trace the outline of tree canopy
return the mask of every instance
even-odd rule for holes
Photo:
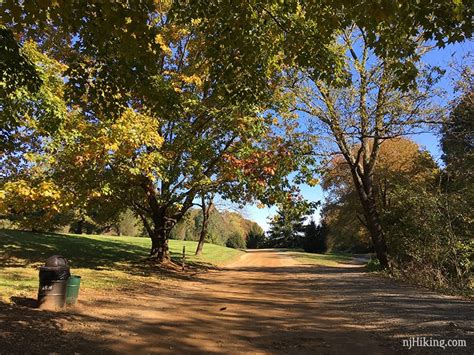
[[[417,62],[420,57],[420,45],[431,39],[438,47],[470,37],[472,33],[472,5],[467,1],[427,1],[407,2],[386,0],[290,1],[256,0],[248,2],[147,0],[120,2],[73,1],[61,2],[50,0],[35,2],[6,0],[1,3],[1,88],[0,122],[2,171],[0,213],[29,219],[33,215],[53,220],[56,213],[73,205],[81,211],[102,205],[114,206],[118,215],[131,208],[141,219],[152,240],[151,256],[161,261],[168,259],[167,242],[172,229],[203,194],[214,193],[237,203],[260,201],[265,204],[295,203],[296,189],[290,181],[315,183],[314,175],[315,158],[310,146],[320,137],[302,127],[294,110],[303,111],[320,120],[349,165],[379,259],[387,266],[386,248],[373,195],[373,175],[382,141],[404,134],[436,117],[429,102],[433,77],[425,76]]]
[[[298,153],[302,149],[292,125],[284,123],[292,118],[282,116],[278,119],[268,111],[278,103],[279,73],[273,59],[277,55],[269,51],[258,66],[237,67],[239,55],[226,56],[226,50],[210,54],[209,33],[201,30],[198,21],[180,21],[174,16],[172,4],[104,4],[86,3],[65,15],[62,5],[33,10],[39,23],[24,34],[33,37],[50,56],[59,58],[66,69],[61,72],[65,95],[63,103],[68,109],[54,133],[37,157],[41,156],[34,165],[52,179],[80,209],[99,199],[103,202],[120,206],[117,211],[132,208],[142,219],[153,242],[151,255],[161,260],[167,259],[167,242],[171,229],[193,205],[196,197],[209,191],[216,191],[234,201],[247,201],[257,198],[265,201],[284,192],[288,173],[295,170],[304,157]],[[266,87],[244,85],[249,81],[249,75],[255,75]],[[109,32],[94,27],[109,20],[113,28]],[[272,126],[281,127],[287,134],[285,138],[274,133]],[[9,14],[14,18],[18,9],[13,5]],[[5,208],[13,212],[14,207],[11,200]],[[59,39],[46,35],[57,30]],[[25,203],[28,207],[37,210],[33,203]],[[61,201],[63,196],[59,192],[54,195]],[[37,199],[37,194],[31,193],[28,198]],[[40,28],[41,38],[36,37]]]

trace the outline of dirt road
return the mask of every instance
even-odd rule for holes
[[[402,347],[402,338],[421,336],[438,339],[463,339],[467,341],[467,348],[415,348],[410,353],[474,353],[474,308],[472,302],[409,287],[363,272],[362,268],[352,265],[344,265],[335,268],[301,264],[283,252],[264,250],[248,252],[237,262],[225,269],[194,274],[189,280],[154,282],[140,290],[122,290],[116,293],[83,294],[81,304],[73,314],[43,312],[23,307],[1,305],[0,312],[0,354],[13,352],[104,353],[245,353],[266,354],[270,353],[365,354],[386,354],[409,351]]]

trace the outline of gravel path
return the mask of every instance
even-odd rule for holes
[[[302,264],[283,252],[272,250],[261,250],[247,252],[242,258],[225,269],[194,274],[187,280],[168,280],[153,282],[138,290],[134,289],[111,293],[87,293],[81,295],[81,303],[73,313],[51,313],[23,307],[0,304],[0,353],[95,353],[185,353],[320,354],[349,354],[434,353],[461,353],[472,354],[474,350],[474,308],[472,302],[406,286],[393,281],[365,273],[356,265],[342,265],[338,267],[323,267]],[[467,347],[448,348],[418,347],[411,350],[402,346],[402,339],[416,336],[437,339],[466,339]]]

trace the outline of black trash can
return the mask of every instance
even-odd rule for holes
[[[63,256],[56,255],[47,259],[45,266],[40,267],[39,274],[38,306],[40,309],[53,310],[58,310],[66,306],[66,293],[67,283],[70,276],[70,269],[67,261]]]

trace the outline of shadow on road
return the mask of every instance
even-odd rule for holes
[[[456,349],[456,353],[471,353],[474,315],[471,302],[398,284],[390,280],[364,273],[361,267],[322,267],[306,265],[277,267],[241,267],[198,274],[190,281],[145,285],[139,289],[100,295],[81,300],[79,308],[69,313],[57,313],[43,312],[22,306],[13,306],[0,303],[0,348],[7,352],[55,352],[184,353],[257,353],[388,354],[406,350],[401,347],[401,339],[414,336],[440,337],[446,339],[467,339],[469,348]],[[444,350],[432,348],[421,349],[415,351],[432,354]],[[270,251],[263,251],[260,255],[280,257]]]

